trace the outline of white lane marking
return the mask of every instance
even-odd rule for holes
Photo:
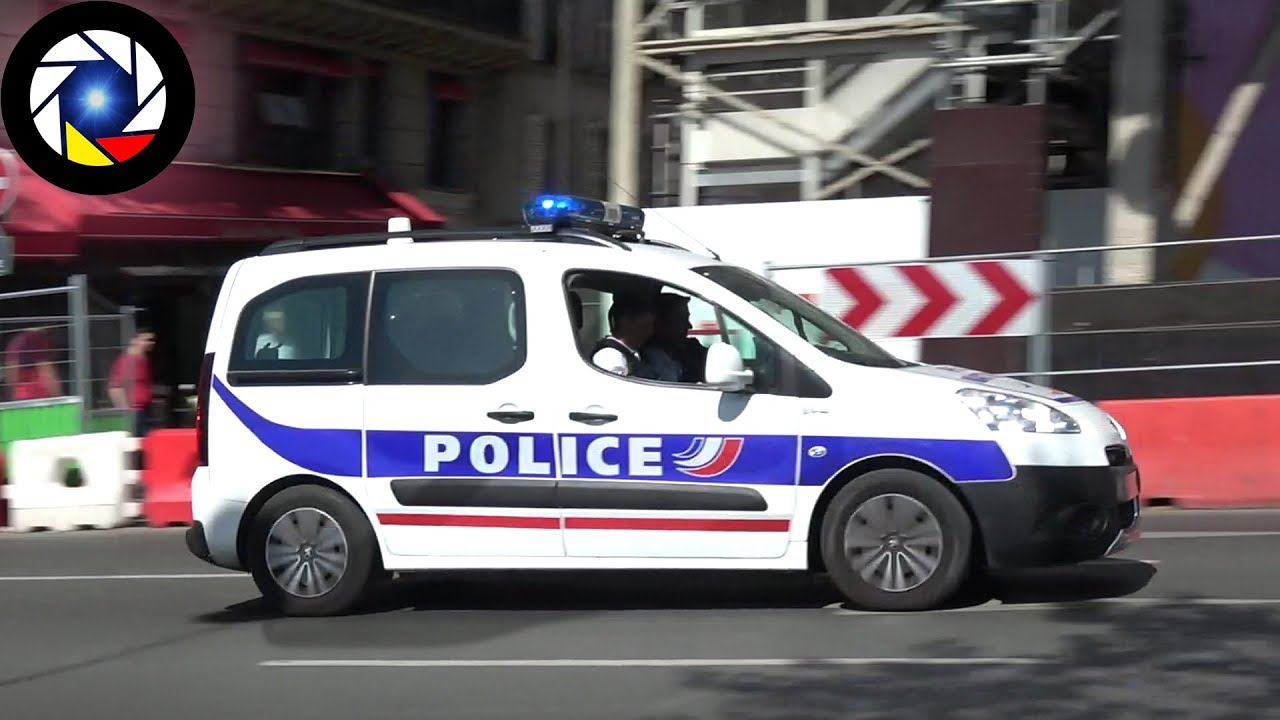
[[[1139,540],[1158,539],[1218,538],[1234,538],[1280,536],[1280,531],[1143,531]]]
[[[174,580],[228,578],[245,578],[250,577],[245,573],[177,573],[173,574],[128,574],[106,575],[41,575],[7,576],[0,575],[0,582],[33,582],[56,581],[125,581],[148,580]]]
[[[832,665],[855,666],[878,665],[1030,665],[1050,662],[1044,659],[1020,657],[926,658],[896,657],[840,657],[830,658],[694,659],[690,658],[658,659],[523,659],[497,660],[381,660],[377,659],[297,660],[272,660],[259,662],[260,667],[305,668],[514,668],[518,667],[555,668],[668,667],[798,667]]]
[[[1280,605],[1280,598],[1268,599],[1226,598],[1188,598],[1184,599],[1162,598],[1103,598],[1088,600],[1067,600],[1058,602],[1020,603],[1007,604],[995,601],[976,606],[916,612],[863,611],[845,608],[842,603],[833,603],[823,607],[836,615],[881,616],[913,615],[923,616],[947,613],[978,613],[1040,611],[1081,607],[1091,605],[1158,606],[1174,607],[1191,606],[1261,606]]]

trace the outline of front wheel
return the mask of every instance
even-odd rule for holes
[[[958,500],[936,480],[915,471],[899,469],[875,470],[854,480],[839,491],[824,516],[821,532],[821,552],[832,581],[853,605],[867,610],[906,611],[934,609],[952,597],[969,576],[973,530],[968,514]]]
[[[348,498],[328,488],[306,485],[287,488],[267,501],[255,518],[248,541],[248,565],[255,583],[266,601],[286,615],[323,616],[345,613],[359,602],[376,576],[376,538],[367,518]]]

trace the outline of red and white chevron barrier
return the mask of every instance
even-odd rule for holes
[[[1035,259],[983,261],[826,268],[824,272],[823,288],[818,304],[827,311],[871,338],[911,338],[979,336],[1023,336],[1041,332],[1040,305],[1044,295],[1043,262]]]

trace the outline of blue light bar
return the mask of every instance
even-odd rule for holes
[[[538,225],[595,227],[615,232],[641,232],[644,226],[645,214],[641,208],[568,195],[546,195],[536,197],[523,207],[523,215],[526,223],[532,226]]]

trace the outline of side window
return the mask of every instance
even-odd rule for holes
[[[769,314],[785,326],[794,330],[797,335],[811,344],[820,347],[829,347],[846,352],[851,352],[855,350],[836,340],[828,335],[818,327],[792,310],[784,307],[767,299],[762,298],[752,302],[756,307]]]
[[[516,272],[496,269],[387,272],[376,274],[371,311],[368,384],[447,385],[479,385],[492,383],[512,374],[524,365],[526,354],[526,319],[523,285]]]
[[[745,324],[736,317],[705,301],[695,297],[690,302],[691,310],[696,308],[707,315],[714,318],[713,325],[704,325],[704,332],[708,333],[703,342],[708,346],[714,342],[722,342],[732,345],[743,358],[744,366],[755,373],[757,389],[763,392],[772,392],[777,386],[777,361],[779,356],[772,342]]]
[[[331,370],[358,374],[362,366],[365,302],[367,297],[368,273],[308,277],[285,283],[259,296],[246,305],[239,317],[228,370],[244,374],[267,373],[273,376],[294,371],[304,372]]]
[[[643,364],[633,379],[685,385],[696,385],[702,383],[705,366],[705,351],[713,344],[722,342],[732,344],[742,355],[746,366],[755,371],[758,379],[754,389],[758,392],[774,392],[778,387],[776,382],[778,353],[769,340],[720,307],[683,288],[624,273],[600,272],[584,272],[569,275],[566,291],[580,295],[591,293],[598,294],[604,307],[608,309],[609,324],[586,337],[585,347],[589,348],[600,338],[614,330],[618,333],[637,332],[635,337],[619,337],[627,344],[637,343]],[[634,330],[614,325],[618,320],[613,308],[615,302],[621,297],[646,299],[641,304],[651,309],[653,317],[652,331]],[[590,350],[585,353],[587,361],[591,362]]]

